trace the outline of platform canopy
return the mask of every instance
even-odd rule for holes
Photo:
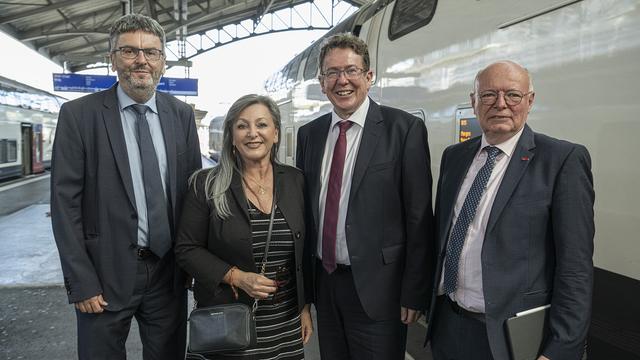
[[[20,41],[71,72],[75,72],[90,68],[107,66],[109,49],[108,38],[109,26],[120,16],[127,13],[140,13],[150,16],[159,21],[167,33],[167,58],[169,66],[189,66],[189,59],[212,48],[247,37],[266,33],[296,29],[329,28],[341,20],[341,16],[335,16],[335,9],[342,7],[356,8],[374,0],[324,0],[329,5],[322,5],[322,0],[121,0],[0,0],[0,30]],[[334,10],[327,13],[323,6]]]

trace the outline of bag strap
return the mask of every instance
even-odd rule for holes
[[[265,244],[265,251],[261,267],[261,271],[260,273],[263,277],[266,270],[266,266],[268,257],[268,253],[271,239],[275,213],[276,203],[276,196],[274,191],[271,211],[266,241]]]
[[[266,270],[266,266],[268,258],[268,254],[270,245],[275,214],[276,204],[276,193],[274,188],[273,194],[271,211],[266,240],[265,244],[265,248],[263,260],[261,266],[260,275],[264,276]],[[255,299],[252,308],[252,312],[254,315],[258,305],[258,299]]]

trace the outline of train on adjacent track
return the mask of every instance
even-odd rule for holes
[[[0,76],[0,180],[40,173],[50,166],[52,149],[59,109],[65,99],[46,92]]]
[[[472,110],[469,97],[476,72],[493,61],[509,58],[526,66],[532,74],[537,97],[528,122],[535,131],[586,145],[592,157],[596,196],[595,214],[596,218],[594,305],[588,347],[589,359],[640,359],[640,262],[640,210],[640,192],[635,183],[640,177],[640,168],[637,164],[640,104],[637,96],[640,80],[640,0],[540,0],[536,1],[476,0],[379,0],[366,5],[324,36],[347,32],[357,35],[368,44],[374,77],[369,96],[376,102],[405,110],[423,119],[428,129],[434,179],[438,177],[441,153],[448,146],[480,134],[480,129]],[[318,57],[322,38],[294,58],[265,82],[266,92],[278,102],[282,115],[280,162],[295,164],[296,135],[299,127],[333,108],[321,90],[318,79]]]

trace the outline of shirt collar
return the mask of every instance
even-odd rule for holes
[[[356,124],[358,124],[362,128],[364,127],[366,116],[368,112],[370,102],[369,97],[366,97],[364,102],[360,106],[347,120],[351,121]],[[340,118],[337,114],[334,109],[332,112],[331,126],[330,129],[332,129],[339,122],[345,120],[345,119]]]
[[[524,129],[524,125],[516,134],[507,140],[502,143],[493,145],[501,150],[505,154],[510,158],[511,157]],[[484,134],[482,136],[480,151],[487,146],[493,146],[488,143]]]
[[[118,83],[117,88],[117,94],[119,106],[121,111],[131,105],[138,104],[129,96],[126,93]],[[146,103],[142,105],[147,105],[154,113],[158,114],[156,103],[156,96],[155,91],[153,95]]]

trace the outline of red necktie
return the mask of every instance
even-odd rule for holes
[[[322,260],[323,266],[328,273],[332,273],[336,268],[336,236],[343,172],[347,146],[346,131],[354,124],[350,121],[346,120],[338,123],[340,130],[334,149],[330,171],[325,206],[322,240]]]

